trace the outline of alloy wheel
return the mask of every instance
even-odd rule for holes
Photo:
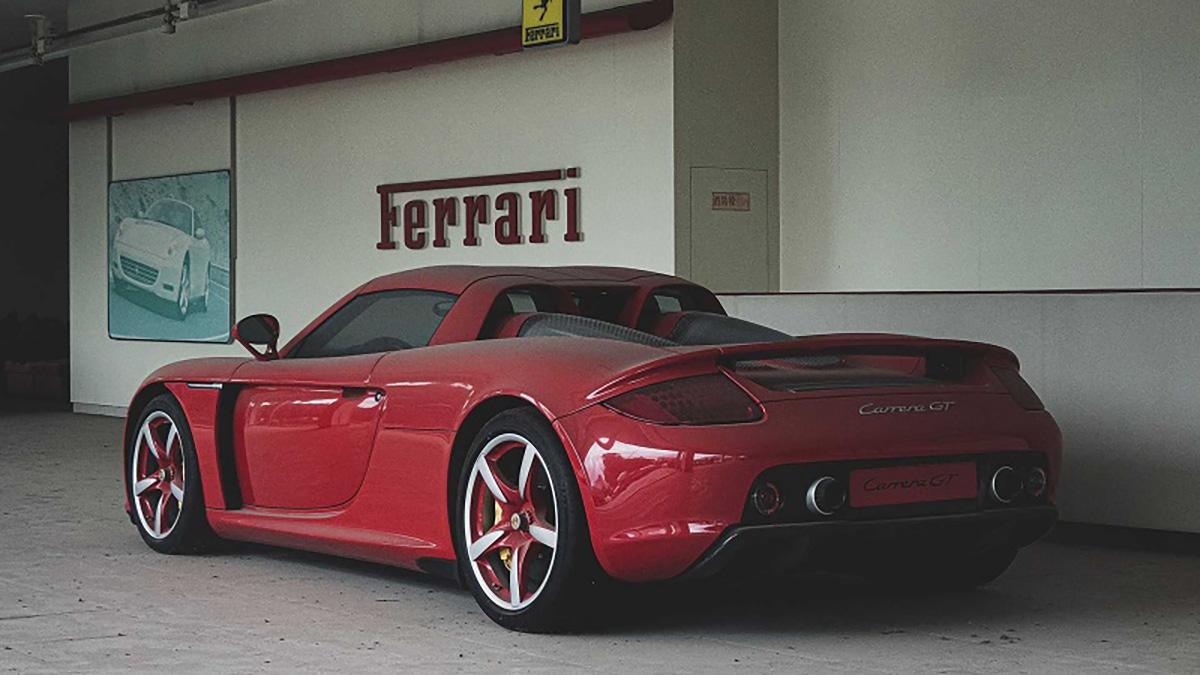
[[[183,508],[186,478],[182,440],[176,423],[165,412],[157,411],[150,414],[142,424],[135,442],[131,464],[131,483],[135,510],[143,530],[153,539],[164,539],[174,530]]]
[[[540,452],[529,440],[517,434],[505,433],[491,440],[480,452],[471,470],[465,494],[464,523],[466,548],[472,570],[485,594],[497,607],[512,611],[523,609],[533,603],[544,588],[552,573],[557,543],[558,504],[545,462]]]

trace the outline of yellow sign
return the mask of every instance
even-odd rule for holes
[[[522,0],[523,7],[522,20],[522,47],[546,46],[579,42],[578,32],[580,5],[579,0]]]

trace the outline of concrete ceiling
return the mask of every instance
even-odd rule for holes
[[[24,16],[31,14],[41,14],[47,16],[52,23],[55,31],[61,31],[66,29],[68,0],[0,0],[0,52],[28,46],[30,38],[28,23]]]

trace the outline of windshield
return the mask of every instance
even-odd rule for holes
[[[160,200],[150,206],[145,215],[145,219],[165,224],[187,234],[192,236],[192,209],[184,203],[172,200]]]

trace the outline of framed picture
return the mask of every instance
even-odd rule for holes
[[[230,171],[219,171],[111,182],[108,194],[108,325],[110,339],[230,343],[233,311],[232,286]]]

